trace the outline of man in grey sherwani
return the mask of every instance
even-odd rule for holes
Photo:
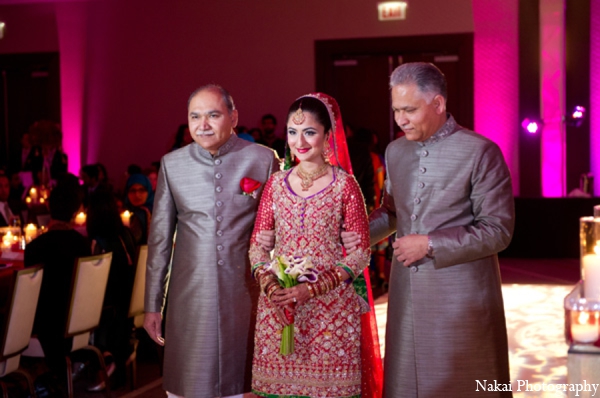
[[[514,225],[514,203],[510,175],[501,152],[496,144],[479,134],[461,127],[446,110],[447,93],[445,76],[434,65],[426,63],[408,63],[400,66],[391,75],[390,82],[394,119],[406,135],[389,144],[386,150],[387,179],[383,205],[370,216],[371,242],[377,242],[395,232],[394,257],[390,279],[386,335],[384,375],[384,394],[386,398],[427,397],[511,397],[507,337],[497,253],[506,248],[511,239]]]
[[[147,265],[144,327],[155,342],[164,346],[163,386],[170,397],[209,398],[239,395],[250,391],[252,351],[258,289],[250,274],[248,247],[262,188],[272,173],[278,169],[278,159],[271,149],[238,138],[233,130],[239,118],[230,94],[219,85],[209,85],[197,89],[188,99],[188,124],[194,142],[162,157],[148,242],[149,252]],[[167,302],[164,339],[161,330],[161,314],[166,296]],[[244,191],[240,185],[243,179],[256,182]]]

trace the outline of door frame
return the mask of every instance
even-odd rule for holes
[[[433,53],[437,55],[459,55],[459,85],[464,88],[459,91],[458,96],[459,109],[461,117],[461,124],[470,129],[474,129],[474,33],[460,33],[458,34],[430,35],[350,39],[316,40],[314,48],[315,52],[315,65],[316,91],[331,92],[333,84],[334,62],[345,56],[349,58],[368,55],[399,55]]]

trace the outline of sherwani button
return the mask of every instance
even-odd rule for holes
[[[218,260],[217,264],[222,266],[223,264],[224,266],[224,260]]]
[[[419,170],[420,173],[423,174],[426,172],[426,168],[424,167],[420,167]]]
[[[425,183],[423,182],[419,182],[418,184],[419,188],[423,188],[425,187]]]
[[[223,205],[223,202],[221,201],[217,201],[216,204],[219,208],[220,207]]]
[[[217,249],[218,251],[222,251],[224,249],[223,245],[217,245]]]
[[[421,201],[421,199],[419,198],[414,198],[414,202],[415,204],[419,204]]]
[[[217,230],[216,234],[218,235],[216,236],[221,236],[223,235],[223,231],[221,230]]]
[[[415,273],[418,272],[418,267],[413,265],[413,266],[410,267],[411,272]]]
[[[217,192],[222,192],[222,188],[223,189],[221,186],[217,186],[216,189]]]
[[[220,165],[222,162],[222,160],[220,159],[216,159],[215,162],[216,165]]]
[[[216,217],[216,219],[218,222],[222,222],[223,218],[223,217],[219,215],[219,216]]]
[[[410,217],[411,220],[414,221],[419,217],[415,214],[412,214]]]
[[[428,152],[427,150],[423,150],[421,153],[422,158],[423,157],[427,157],[428,156]]]
[[[222,174],[220,173],[216,173],[215,176],[215,178],[220,179],[222,178]]]

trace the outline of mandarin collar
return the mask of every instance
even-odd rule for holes
[[[213,156],[208,150],[207,150],[202,147],[198,144],[194,145],[196,146],[197,153],[201,156],[205,158],[212,159],[222,156],[229,152],[234,146],[239,138],[238,138],[236,134],[232,132],[230,137],[217,151]]]
[[[423,142],[419,142],[419,145],[423,146],[427,146],[432,145],[450,135],[456,131],[457,131],[463,128],[458,125],[453,117],[450,113],[447,113],[447,120],[441,128],[429,138]]]

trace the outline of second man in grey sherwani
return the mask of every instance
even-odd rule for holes
[[[507,337],[497,253],[509,245],[514,225],[514,202],[509,172],[500,149],[489,139],[459,126],[446,111],[446,84],[444,75],[432,64],[408,63],[397,68],[391,76],[392,104],[395,120],[406,135],[390,143],[386,151],[387,180],[384,204],[370,216],[371,239],[374,243],[395,232],[394,259],[390,276],[384,373],[384,394],[385,398],[410,397],[428,398],[503,397],[512,394],[501,390],[510,388]],[[478,382],[497,383],[501,391],[477,390]]]
[[[258,289],[251,277],[247,252],[262,188],[272,172],[278,169],[278,161],[273,150],[238,138],[233,131],[237,121],[237,113],[230,95],[219,86],[210,85],[197,90],[191,96],[188,105],[189,128],[195,142],[164,156],[161,162],[149,239],[149,251],[146,280],[146,311],[145,328],[156,342],[165,346],[163,373],[163,386],[169,393],[188,398],[210,398],[237,395],[250,391],[254,322]],[[261,184],[253,196],[245,194],[240,185],[243,178],[249,178]],[[161,334],[161,312],[165,295],[168,297],[164,341]]]

